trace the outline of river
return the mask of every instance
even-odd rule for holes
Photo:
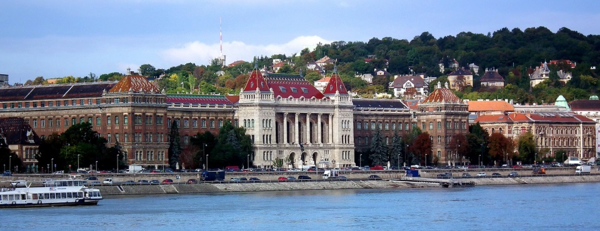
[[[600,191],[600,183],[582,183],[576,184],[490,186],[481,186],[466,188],[450,188],[378,190],[328,190],[211,194],[110,197],[100,202],[98,206],[68,207],[26,209],[0,209],[0,230],[144,230],[401,230],[588,230],[600,230],[598,207],[600,200],[596,193]]]

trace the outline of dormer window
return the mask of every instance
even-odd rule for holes
[[[291,89],[293,93],[297,93],[297,89],[294,87],[290,87],[290,89]]]
[[[308,92],[307,88],[303,87],[301,87],[301,89],[304,93],[308,93]]]
[[[285,87],[281,86],[279,86],[279,88],[282,93],[286,93],[287,91]]]
[[[254,82],[250,82],[250,87],[253,88],[254,86]]]

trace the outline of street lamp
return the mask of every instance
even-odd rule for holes
[[[51,158],[51,170],[52,174],[54,172],[54,168],[53,159],[55,158]]]
[[[79,167],[79,162],[80,154],[77,154],[77,172],[79,171],[80,165]]]
[[[12,174],[13,170],[11,167],[12,165],[11,166],[12,155],[10,155],[9,158],[9,170]]]
[[[407,154],[408,152],[409,144],[407,144],[406,147],[406,149],[404,153],[403,166],[406,167]]]
[[[205,147],[208,145],[205,143],[204,142],[202,146],[203,152],[203,154],[207,154],[205,152]]]
[[[402,154],[398,154],[397,164],[398,166],[398,170],[400,170],[400,162],[399,164],[400,156]]]
[[[116,157],[116,172],[114,173],[118,174],[119,172],[119,154],[117,154]]]
[[[98,171],[98,161],[96,161],[96,174]]]
[[[209,154],[206,154],[206,170],[210,169],[208,167],[208,162]]]
[[[249,154],[247,154],[247,169],[249,169]]]
[[[359,161],[359,167],[362,167],[362,154],[360,154]]]
[[[48,163],[47,166],[47,170],[46,168],[47,173],[49,173],[50,167]]]
[[[428,154],[425,154],[425,167],[427,167],[427,158]]]

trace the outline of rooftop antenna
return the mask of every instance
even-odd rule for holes
[[[219,57],[221,62],[222,68],[224,65],[223,55],[222,48],[222,19],[220,16],[220,24],[219,28],[220,32],[219,31],[220,37],[220,57]]]

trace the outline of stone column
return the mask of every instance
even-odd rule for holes
[[[298,113],[295,113],[294,130],[295,144],[299,144],[300,143],[299,138],[299,126]]]
[[[311,113],[307,113],[306,116],[306,138],[305,143],[307,143],[307,144],[311,143],[311,138],[310,140],[311,135],[310,130],[311,130],[310,121],[310,117]]]
[[[322,143],[322,132],[321,121],[322,113],[320,113],[318,114],[318,118],[317,135],[317,143],[320,144]]]
[[[328,142],[329,144],[333,144],[333,127],[332,114],[329,114],[328,119],[328,127],[329,125],[328,129],[329,131],[328,138]]]
[[[287,127],[287,119],[288,113],[286,113],[288,112],[284,113],[283,118],[283,141],[282,143],[284,144],[288,144],[288,140],[287,138],[288,134]]]

